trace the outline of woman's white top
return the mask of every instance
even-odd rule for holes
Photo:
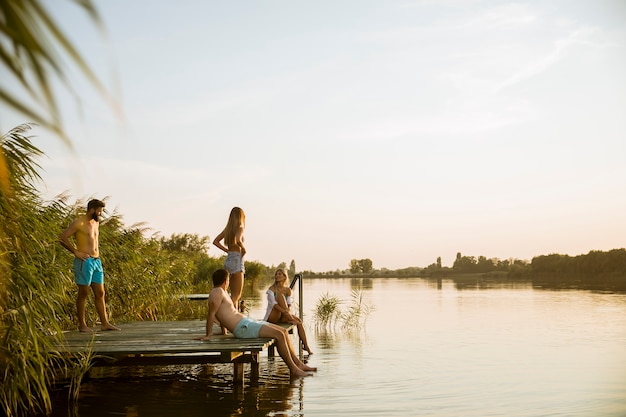
[[[266,290],[268,304],[267,302],[267,309],[265,315],[263,319],[265,321],[267,321],[272,310],[275,305],[278,304],[275,293],[270,289]],[[290,307],[292,303],[292,297],[293,296],[289,295],[285,297],[287,305]]]

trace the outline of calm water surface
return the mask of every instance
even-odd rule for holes
[[[186,366],[98,371],[93,378],[83,383],[78,405],[70,410],[61,392],[56,400],[54,416],[74,415],[83,417],[114,416],[158,417],[163,416],[416,416],[626,416],[626,294],[599,293],[577,290],[558,291],[534,289],[528,285],[459,288],[452,281],[432,282],[421,279],[385,279],[364,280],[338,279],[304,279],[303,304],[310,342],[315,353],[309,360],[310,365],[319,367],[317,375],[290,382],[288,370],[280,358],[270,359],[262,354],[260,381],[252,384],[247,377],[243,385],[233,385],[231,365]],[[322,294],[334,295],[345,301],[344,310],[351,304],[351,289],[363,289],[365,303],[375,308],[361,331],[345,332],[338,326],[335,330],[316,332],[312,325],[313,308]],[[258,318],[265,312],[261,294],[252,304],[250,316]]]

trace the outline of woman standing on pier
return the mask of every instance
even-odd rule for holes
[[[240,207],[232,207],[227,224],[221,233],[217,235],[212,244],[228,254],[224,263],[224,268],[230,273],[230,287],[231,297],[234,305],[241,311],[242,307],[239,303],[243,289],[245,269],[243,257],[247,253],[244,246],[245,212]],[[224,244],[220,243],[223,239]]]

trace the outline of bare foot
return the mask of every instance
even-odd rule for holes
[[[304,349],[309,355],[313,355],[314,353],[310,348],[306,347],[304,347]]]
[[[296,370],[291,372],[291,377],[296,378],[311,376],[312,374],[308,372],[306,372],[300,369],[298,369]]]
[[[302,369],[300,370],[311,372],[315,372],[317,371],[317,367],[310,367],[305,364],[304,364],[298,368]]]
[[[120,328],[115,326],[109,323],[108,324],[104,324],[101,326],[101,330],[106,331],[119,331],[122,329]]]
[[[80,326],[79,329],[80,332],[91,333],[93,333],[93,331],[90,327],[84,326]]]

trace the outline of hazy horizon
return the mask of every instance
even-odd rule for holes
[[[96,0],[107,35],[100,34],[80,8],[68,1],[57,2],[50,11],[120,104],[125,120],[119,120],[111,109],[72,68],[66,71],[78,98],[56,87],[64,124],[73,141],[73,153],[47,131],[34,128],[35,144],[44,151],[41,193],[48,199],[66,191],[73,199],[108,198],[107,210],[120,212],[127,227],[141,221],[165,238],[174,233],[192,233],[213,238],[223,229],[232,206],[242,207],[247,214],[247,260],[272,265],[295,260],[298,270],[327,271],[348,269],[350,260],[369,258],[377,270],[428,266],[441,256],[443,265],[451,266],[458,251],[466,256],[526,260],[553,253],[575,256],[594,250],[606,251],[626,247],[626,164],[626,5],[618,0],[584,1],[358,1],[305,3],[189,1],[183,7],[164,1]],[[2,132],[28,120],[0,106]],[[11,78],[0,70],[3,84]],[[209,255],[222,255],[214,246]]]

